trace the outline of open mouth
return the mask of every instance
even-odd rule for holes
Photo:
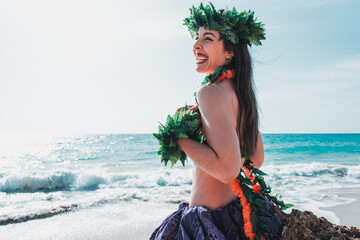
[[[206,55],[202,54],[197,54],[196,57],[196,64],[201,64],[205,63],[208,59],[208,57]]]

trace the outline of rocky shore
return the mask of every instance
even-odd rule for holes
[[[293,209],[291,213],[287,214],[281,211],[277,211],[276,216],[284,223],[283,236],[283,240],[341,240],[356,239],[360,239],[360,230],[355,227],[348,227],[340,225],[332,224],[326,219],[322,217],[319,218],[309,211],[301,211]]]

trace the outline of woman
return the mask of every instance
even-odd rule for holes
[[[214,83],[204,85],[197,90],[197,95],[198,107],[201,113],[202,119],[202,127],[209,145],[201,144],[191,139],[185,138],[181,138],[177,142],[183,151],[195,162],[194,171],[194,176],[190,206],[206,206],[212,209],[224,206],[236,198],[232,191],[229,184],[236,178],[245,159],[241,159],[239,137],[237,134],[239,114],[243,114],[244,109],[239,109],[240,104],[237,95],[240,94],[240,84],[236,84],[236,80],[232,78],[218,84]],[[219,41],[220,36],[218,31],[212,30],[207,30],[203,27],[200,27],[193,49],[197,62],[197,72],[210,74],[216,71],[219,66],[230,65],[234,56],[234,50],[226,49],[224,45],[224,40]],[[262,140],[257,128],[258,114],[255,108],[252,116],[248,116],[250,119],[245,129],[239,129],[238,132],[249,135],[250,140],[248,144],[257,145],[256,151],[251,159],[258,169],[262,165],[264,158],[264,154]],[[256,102],[251,81],[251,64],[249,56],[244,63],[245,69],[249,74],[242,82],[253,98],[244,100],[252,106],[256,108]],[[247,50],[246,43],[243,43],[243,48]],[[246,51],[246,55],[250,54]],[[252,125],[253,129],[249,129]]]
[[[237,178],[245,160],[243,156],[246,152],[255,168],[260,168],[264,160],[264,153],[262,140],[258,128],[258,114],[256,100],[253,88],[251,60],[247,46],[251,41],[239,37],[235,39],[228,35],[223,33],[224,27],[214,24],[213,20],[223,22],[226,18],[230,20],[237,16],[240,20],[242,15],[234,11],[228,16],[224,10],[216,11],[212,4],[205,7],[201,4],[198,8],[192,8],[191,17],[184,22],[194,34],[196,42],[193,46],[193,52],[196,59],[196,72],[205,73],[209,78],[222,69],[226,70],[213,82],[202,85],[196,92],[196,105],[191,108],[192,111],[199,111],[201,115],[202,131],[206,138],[206,145],[189,138],[181,138],[177,140],[177,145],[194,161],[193,180],[190,203],[182,202],[178,210],[165,219],[161,225],[155,230],[150,239],[255,239],[255,234],[251,233],[253,227],[246,232],[244,225],[243,207],[230,185]],[[264,221],[270,229],[269,233],[263,233],[258,235],[269,239],[280,239],[281,231],[281,225],[277,218],[273,216],[274,208],[264,197],[264,214],[260,214],[259,222],[264,215]],[[200,24],[199,16],[206,16],[208,21]],[[232,30],[233,35],[239,35],[236,30]],[[263,34],[260,39],[265,39]],[[224,15],[224,19],[218,18]],[[250,19],[245,17],[244,21]],[[179,108],[178,112],[184,108]]]

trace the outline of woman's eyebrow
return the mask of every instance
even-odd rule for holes
[[[206,32],[202,35],[204,36],[207,35],[211,35],[216,38],[214,34],[210,32]],[[196,36],[198,37],[199,35],[197,32]]]
[[[209,32],[206,32],[202,35],[209,35],[209,34],[213,36],[214,38],[215,36],[215,35]]]

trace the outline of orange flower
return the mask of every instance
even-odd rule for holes
[[[253,180],[254,178],[254,176],[253,176],[251,171],[247,168],[244,166],[243,168],[246,175],[250,180]]]
[[[227,69],[229,70],[224,71],[219,77],[217,81],[218,81],[218,83],[225,79],[230,79],[235,77],[235,71],[231,69]]]
[[[254,184],[254,179],[256,178],[252,175],[252,171],[251,171],[245,167],[243,167],[244,170],[246,175],[251,181],[253,183],[252,187],[254,191],[254,192],[259,193],[261,193],[262,188],[261,187],[259,184]]]
[[[250,238],[250,240],[253,240],[255,237],[255,233],[252,232],[253,225],[252,224],[250,220],[251,209],[251,205],[250,204],[247,200],[242,190],[240,184],[240,182],[236,177],[230,185],[235,195],[236,194],[240,199],[240,203],[242,204],[243,208],[244,229],[246,236]]]
[[[255,193],[261,193],[262,188],[261,187],[258,183],[256,184],[254,184],[254,180],[255,178],[252,173],[252,171],[251,171],[244,166],[243,168],[247,177],[250,179],[253,184],[252,187]],[[260,240],[265,240],[265,237],[263,236],[261,236]]]
[[[252,187],[254,191],[254,192],[259,193],[261,193],[262,188],[261,187],[259,184],[256,184],[252,186]]]

